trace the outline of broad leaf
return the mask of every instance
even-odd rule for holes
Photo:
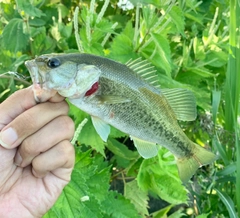
[[[172,64],[171,60],[171,56],[170,48],[168,40],[164,37],[158,34],[152,33],[151,35],[153,39],[154,43],[154,47],[156,48],[156,52],[154,56],[153,57],[152,61],[154,64],[156,66],[161,68],[166,72],[167,76],[171,77]]]
[[[24,32],[23,26],[24,22],[23,20],[18,18],[15,18],[11,20],[5,27],[2,34],[2,42],[4,47],[8,50],[14,53],[15,53],[18,51],[20,51],[25,50],[28,44],[29,37]]]
[[[174,24],[175,24],[178,31],[179,32],[184,36],[185,35],[184,30],[184,23],[185,25],[183,13],[180,7],[174,6],[173,6],[169,14],[169,15],[171,18]]]
[[[141,217],[136,210],[133,204],[130,203],[130,200],[129,200],[125,198],[121,195],[116,192],[111,191],[109,194],[102,203],[103,207],[104,205],[105,214],[104,218],[106,217],[113,218],[141,218]]]
[[[25,12],[27,14],[33,17],[38,17],[45,16],[45,15],[41,10],[37,8],[32,4],[31,5],[30,0],[16,0],[18,9]]]
[[[136,209],[139,213],[140,214],[144,217],[144,216],[149,215],[148,210],[148,201],[149,199],[146,191],[143,191],[139,188],[136,180],[134,180],[125,184],[124,196],[128,199],[134,204]]]
[[[104,156],[105,156],[104,151],[104,143],[103,141],[97,133],[94,127],[90,118],[89,117],[88,121],[83,128],[80,133],[78,141],[82,144],[89,145],[98,152],[99,152]]]
[[[148,191],[146,190],[152,191],[160,197],[166,201],[172,204],[179,204],[187,201],[187,193],[185,188],[180,180],[178,176],[178,171],[172,155],[166,157],[166,149],[161,148],[159,152],[158,156],[150,159],[145,159],[142,163],[137,179],[139,185],[143,190]]]

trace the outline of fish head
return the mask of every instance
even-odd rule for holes
[[[44,102],[54,96],[57,92],[64,97],[73,98],[79,98],[84,97],[86,93],[90,93],[93,86],[96,92],[96,85],[99,79],[101,72],[96,66],[85,63],[81,60],[81,56],[73,56],[66,54],[46,54],[38,57],[32,60],[26,61],[25,64],[28,69],[30,73],[33,84],[33,88],[34,94],[36,101],[40,102]]]

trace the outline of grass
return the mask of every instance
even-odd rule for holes
[[[228,64],[226,79],[225,96],[225,128],[229,131],[235,133],[236,162],[236,187],[240,187],[240,151],[239,144],[240,146],[239,139],[239,126],[237,123],[238,112],[239,106],[240,81],[240,35],[239,31],[240,25],[240,16],[239,18],[240,8],[239,1],[235,0],[230,0],[230,21],[229,25],[230,31],[229,45],[230,44]],[[237,208],[240,212],[240,191],[236,189],[236,198]],[[231,204],[227,204],[229,208]]]

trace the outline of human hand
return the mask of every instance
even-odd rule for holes
[[[6,218],[25,217],[23,218],[34,217],[42,217],[51,207],[56,201],[65,185],[69,182],[74,163],[74,149],[69,140],[73,137],[74,127],[72,120],[67,116],[68,110],[68,105],[61,96],[56,95],[47,102],[39,104],[35,102],[32,89],[28,88],[16,92],[0,105],[0,201],[0,217]]]

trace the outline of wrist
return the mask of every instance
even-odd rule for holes
[[[12,199],[7,199],[7,197],[6,196],[0,196],[0,217],[3,218],[17,218],[15,217],[22,218],[36,218],[22,205],[18,203],[20,202],[16,202]],[[4,199],[2,198],[4,197]]]

